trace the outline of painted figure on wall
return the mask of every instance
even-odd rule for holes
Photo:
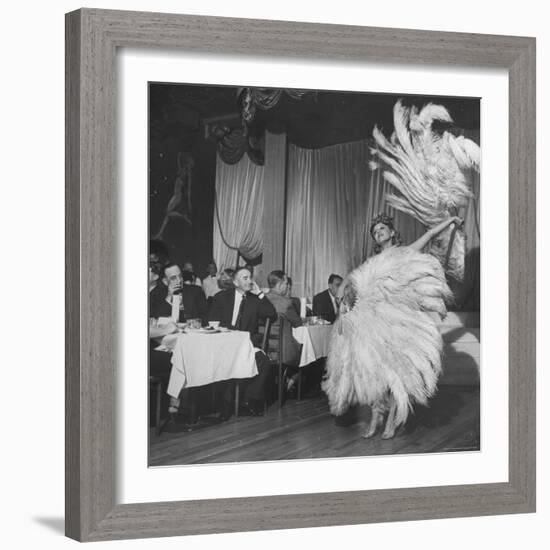
[[[171,220],[181,220],[188,226],[192,226],[192,202],[191,198],[192,178],[192,170],[194,166],[194,162],[192,156],[188,153],[179,152],[177,158],[178,170],[174,185],[174,189],[173,194],[168,203],[163,221],[159,230],[153,238],[155,239],[162,240],[165,231]]]

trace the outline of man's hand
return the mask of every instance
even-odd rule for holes
[[[464,223],[464,219],[463,219],[458,216],[454,216],[450,219],[449,223],[452,227],[453,224],[457,226],[458,228],[462,227]]]
[[[172,298],[174,294],[179,292],[182,288],[182,283],[178,282],[174,282],[170,281],[168,285],[166,300],[171,303],[172,302]]]
[[[255,281],[251,281],[251,285],[250,292],[256,295],[257,295],[261,293],[261,290],[257,283]]]

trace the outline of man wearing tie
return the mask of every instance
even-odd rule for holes
[[[334,323],[338,313],[339,308],[338,297],[338,292],[343,280],[341,276],[334,274],[330,274],[328,281],[328,289],[318,294],[313,297],[313,314],[316,316],[320,316],[331,323]]]
[[[277,316],[276,310],[253,280],[250,272],[247,268],[241,267],[236,270],[233,276],[234,288],[217,293],[213,298],[208,317],[208,321],[219,321],[221,326],[249,332],[251,340],[254,346],[259,348],[261,341],[261,336],[259,332],[259,321],[267,319],[276,320]],[[258,415],[262,414],[266,387],[270,371],[269,360],[262,351],[258,350],[255,357],[258,370],[258,375],[249,380],[244,392],[244,408],[251,414]],[[230,386],[228,386],[224,398],[224,417],[228,417],[231,409],[231,397]]]
[[[183,318],[179,319],[182,323],[186,319],[200,318],[202,320],[206,316],[207,304],[204,294],[201,288],[193,284],[193,273],[180,269],[179,265],[172,263],[168,263],[163,269],[163,283],[162,287],[165,293],[162,301],[156,303],[156,308],[157,316],[166,317],[170,317],[172,313],[172,301],[174,294],[181,294],[183,307]]]

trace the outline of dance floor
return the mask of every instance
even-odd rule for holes
[[[288,400],[280,411],[274,403],[263,417],[234,417],[226,422],[209,425],[203,421],[201,428],[193,431],[177,429],[173,432],[163,432],[158,438],[151,431],[149,466],[207,463],[219,463],[320,458],[418,453],[472,451],[480,449],[480,398],[478,386],[440,386],[438,395],[430,402],[429,408],[417,408],[405,426],[390,440],[382,440],[379,433],[367,441],[362,436],[370,417],[369,407],[359,409],[353,422],[346,427],[338,426],[329,412],[326,396],[319,392],[315,395],[305,397],[300,401]]]

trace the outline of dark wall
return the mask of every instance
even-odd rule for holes
[[[171,260],[181,264],[185,261],[192,261],[196,272],[202,279],[206,265],[212,260],[213,223],[215,178],[216,148],[215,143],[205,140],[198,121],[191,116],[187,118],[180,113],[174,115],[152,108],[150,112],[151,118],[149,148],[149,232],[150,238],[154,238],[158,232],[165,216],[168,203],[173,194],[178,170],[178,152],[190,153],[193,159],[191,198],[192,205],[190,226],[182,219],[171,219],[163,233],[163,240],[169,249]]]
[[[169,250],[172,261],[182,264],[185,260],[193,262],[197,274],[202,275],[207,263],[212,260],[213,216],[215,177],[215,144],[201,140],[191,149],[195,163],[192,176],[191,201],[191,226],[181,219],[171,219],[163,233],[163,239]],[[162,224],[168,203],[173,193],[175,180],[177,175],[177,151],[165,150],[152,144],[150,155],[150,219],[150,238],[154,237]]]

